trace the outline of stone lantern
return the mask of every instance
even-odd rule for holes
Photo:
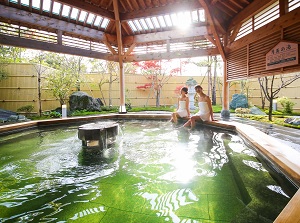
[[[192,79],[194,78],[189,78],[186,82],[186,84],[188,88],[189,105],[190,110],[195,110],[196,108],[194,104],[194,97],[195,93],[196,93],[194,88],[197,84],[196,80]]]

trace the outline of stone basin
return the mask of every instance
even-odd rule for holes
[[[113,143],[115,140],[119,130],[118,129],[119,125],[115,122],[98,122],[96,123],[90,123],[82,125],[78,127],[78,138],[83,141],[82,142],[82,146],[87,147],[94,147],[107,148],[108,145]]]

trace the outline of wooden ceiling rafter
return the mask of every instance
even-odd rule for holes
[[[135,19],[149,17],[149,16],[154,17],[162,15],[176,13],[176,12],[189,11],[200,9],[201,9],[201,5],[194,0],[192,1],[194,2],[185,2],[181,4],[177,3],[170,5],[172,6],[168,5],[162,6],[158,8],[150,8],[146,11],[143,9],[138,10],[136,11],[123,14],[120,15],[120,17],[122,21]]]
[[[234,0],[229,0],[229,1],[241,10],[244,8],[241,4],[238,3]]]
[[[146,9],[146,5],[144,1],[142,0],[138,0],[138,4],[142,10],[145,10]]]
[[[243,22],[251,17],[260,10],[274,3],[277,0],[259,0],[261,1],[256,1],[256,4],[250,4],[237,14],[232,19],[228,27],[229,30],[240,23],[244,23]]]
[[[93,13],[93,14],[98,15],[102,17],[105,17],[109,19],[114,20],[114,13],[111,12],[107,10],[105,10],[99,7],[93,7],[93,5],[91,4],[86,3],[85,1],[79,0],[72,0],[71,2],[68,0],[56,0],[56,1],[61,3],[67,5],[78,8],[78,9]],[[53,2],[52,0],[51,2]]]
[[[214,6],[221,11],[225,14],[227,15],[225,16],[232,17],[234,14],[234,12],[233,12],[222,4],[218,4]]]
[[[43,1],[40,1],[40,7],[39,14],[42,14],[43,12]]]
[[[209,41],[215,46],[216,46],[216,42],[212,36],[210,35],[205,35],[204,37]]]
[[[204,9],[206,13],[208,19],[208,23],[209,23],[212,30],[213,35],[216,42],[216,45],[219,50],[220,53],[223,60],[224,61],[226,61],[226,57],[224,48],[222,44],[219,36],[216,29],[213,16],[211,12],[210,5],[205,1],[207,0],[199,0],[200,3]]]
[[[49,15],[52,16],[53,14],[53,9],[54,1],[51,1],[50,4],[50,8]]]
[[[128,11],[134,11],[134,7],[132,6],[130,1],[126,0],[126,2],[130,10]],[[125,7],[124,6],[124,8],[125,8]]]
[[[129,56],[136,46],[138,44],[134,43],[127,49],[127,50],[124,55],[125,56]]]
[[[237,13],[238,13],[238,10],[236,9],[232,6],[226,2],[219,2],[228,9],[230,9],[228,10],[234,13],[231,13],[231,17],[232,16]]]
[[[121,24],[119,12],[118,0],[113,0],[114,14],[115,16],[116,30],[117,37],[118,49],[119,60],[121,61],[121,59],[123,52],[123,43],[121,33]]]
[[[121,24],[122,26],[122,30],[123,28],[126,33],[126,36],[129,36],[132,32],[128,24],[129,23],[122,22]],[[124,33],[123,31],[122,33]]]
[[[236,26],[235,27],[232,32],[229,38],[229,44],[231,44],[236,38],[239,32],[242,25],[242,23],[240,23]]]
[[[113,55],[118,55],[118,54],[115,50],[107,40],[103,40],[103,42],[108,48]]]
[[[126,6],[124,1],[120,1],[121,6],[125,9],[126,9]],[[124,11],[124,13],[126,12],[128,11]]]
[[[136,0],[131,0],[133,5],[134,10],[139,10],[140,8],[140,7],[137,2]]]

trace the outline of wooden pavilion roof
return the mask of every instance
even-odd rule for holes
[[[191,57],[220,54],[224,60],[226,53],[226,43],[228,37],[234,40],[243,22],[259,11],[273,4],[275,0],[71,0],[0,0],[0,44],[16,46],[97,58],[102,59],[118,61],[118,54],[122,55],[125,62],[149,60]]]

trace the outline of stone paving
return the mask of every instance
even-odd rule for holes
[[[277,140],[291,147],[299,152],[300,152],[300,130],[292,128],[280,126],[279,125],[264,123],[258,121],[250,120],[234,116],[233,115],[230,119],[230,120],[250,125],[255,127],[261,131],[273,137]]]

